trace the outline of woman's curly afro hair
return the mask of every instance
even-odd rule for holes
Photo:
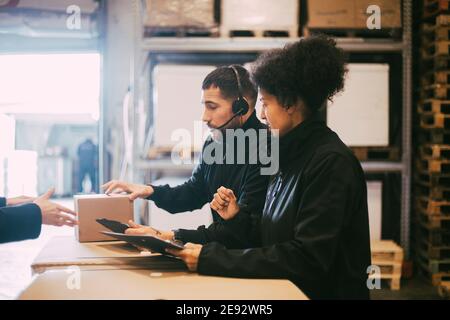
[[[346,56],[343,50],[336,47],[336,42],[332,39],[323,35],[316,35],[285,46],[284,48],[267,51],[258,57],[252,67],[252,79],[259,88],[275,96],[280,104],[285,107],[294,106],[300,98],[304,102],[311,114],[317,111],[327,100],[331,100],[334,95],[343,89],[346,70]]]

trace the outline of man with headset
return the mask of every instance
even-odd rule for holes
[[[206,76],[202,85],[202,102],[204,109],[202,119],[212,131],[212,135],[205,141],[201,158],[199,163],[193,171],[192,176],[184,183],[176,187],[133,184],[114,180],[107,183],[102,186],[106,194],[119,191],[124,191],[130,193],[130,199],[142,198],[154,201],[157,206],[171,213],[176,213],[195,210],[217,198],[216,190],[223,185],[234,191],[242,212],[239,223],[228,224],[216,211],[212,210],[213,222],[209,227],[201,226],[195,230],[182,229],[170,231],[160,231],[149,227],[138,225],[130,221],[131,228],[125,233],[132,234],[149,234],[156,235],[164,239],[203,244],[210,242],[220,242],[228,248],[245,248],[254,246],[259,244],[259,234],[250,232],[257,229],[261,218],[259,214],[263,209],[269,176],[261,174],[261,165],[259,161],[255,164],[249,161],[249,155],[259,154],[260,143],[246,143],[245,149],[234,150],[234,157],[243,152],[246,160],[244,164],[224,158],[220,163],[209,163],[204,160],[205,149],[213,144],[225,149],[223,154],[228,157],[227,148],[236,148],[235,143],[231,144],[226,141],[217,141],[215,133],[219,132],[223,133],[227,129],[242,129],[244,133],[248,130],[267,130],[266,126],[257,119],[255,109],[257,97],[257,89],[250,79],[250,75],[246,69],[238,65],[234,65],[226,67],[219,67]]]

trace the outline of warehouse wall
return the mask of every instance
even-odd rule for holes
[[[103,95],[104,97],[102,115],[103,115],[100,135],[104,137],[104,146],[102,162],[99,167],[103,169],[103,181],[107,181],[113,178],[118,178],[120,171],[120,165],[123,158],[124,146],[123,135],[122,108],[123,98],[127,91],[130,81],[130,60],[132,56],[134,47],[133,38],[133,20],[132,1],[114,0],[109,0],[106,4],[106,14],[105,37],[103,47]]]

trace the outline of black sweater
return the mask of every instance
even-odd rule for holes
[[[224,158],[224,164],[208,164],[201,158],[199,163],[195,168],[189,180],[179,186],[171,187],[169,185],[153,186],[154,192],[148,199],[153,200],[158,207],[166,210],[171,213],[190,211],[201,208],[207,203],[211,202],[218,188],[222,186],[232,189],[238,199],[239,205],[243,207],[243,214],[237,219],[240,223],[230,224],[222,219],[218,213],[212,210],[213,222],[209,227],[201,226],[195,230],[180,229],[176,233],[176,238],[182,241],[203,244],[214,241],[218,242],[229,248],[246,248],[260,244],[259,232],[255,232],[260,221],[269,179],[268,175],[261,175],[260,171],[261,167],[260,163],[252,164],[248,160],[249,155],[259,151],[260,145],[252,145],[247,142],[244,152],[246,156],[246,162],[242,164],[227,164],[228,160]],[[248,129],[263,130],[268,128],[258,120],[254,111],[247,121],[243,124],[242,129],[245,133]],[[207,146],[216,142],[209,137],[203,147],[203,152]],[[232,144],[226,143],[216,146],[225,150],[223,154],[226,155],[226,148]],[[235,148],[235,157],[238,155]],[[234,147],[238,147],[235,142]]]
[[[37,205],[32,203],[14,206],[6,206],[6,199],[0,197],[0,243],[30,239],[33,239],[38,237],[41,231],[42,218],[40,209]]]
[[[291,280],[312,299],[346,299],[351,298],[364,299],[369,298],[366,269],[371,263],[366,184],[363,171],[358,161],[335,133],[328,128],[323,122],[312,119],[302,123],[280,139],[280,171],[270,182],[261,221],[262,247],[243,250],[229,250],[217,243],[208,244],[203,247],[199,258],[198,269],[199,274],[257,278],[285,278]]]

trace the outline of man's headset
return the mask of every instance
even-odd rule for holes
[[[248,112],[249,108],[248,102],[244,99],[242,92],[242,88],[238,71],[237,70],[233,65],[229,66],[229,68],[234,72],[236,79],[238,90],[238,99],[232,102],[232,108],[233,116],[227,122],[215,129],[221,129],[228,125],[232,120],[238,116],[243,115],[244,115]]]

